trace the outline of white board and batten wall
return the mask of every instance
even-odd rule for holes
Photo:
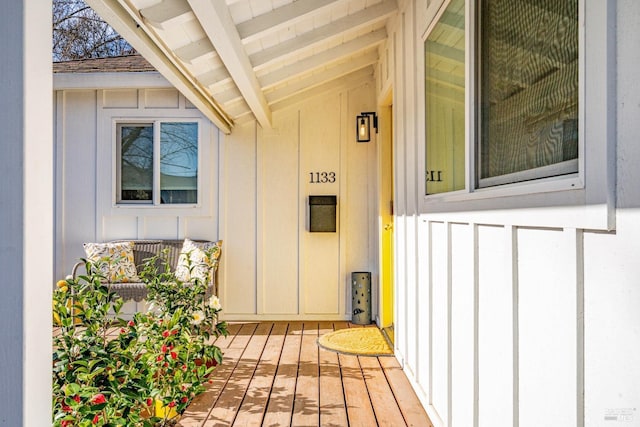
[[[583,190],[509,193],[486,193],[482,196],[424,197],[424,94],[423,71],[424,33],[442,5],[442,0],[400,1],[400,12],[389,29],[389,41],[383,51],[377,87],[382,99],[386,88],[393,87],[396,217],[396,262],[395,351],[419,396],[436,426],[470,427],[481,426],[640,426],[640,234],[640,145],[637,138],[640,133],[640,86],[636,75],[640,65],[639,35],[640,4],[633,1],[580,1],[586,27],[581,44],[585,56],[581,78],[583,150]]]
[[[136,76],[136,87],[127,87],[125,77],[109,75],[88,77],[79,75],[79,85],[96,88],[72,87],[74,76],[64,76],[65,87],[58,87],[55,95],[56,183],[56,277],[64,277],[83,254],[82,242],[121,239],[173,239],[192,238],[224,241],[219,276],[224,318],[229,320],[292,319],[350,319],[350,272],[355,271],[375,271],[377,251],[373,232],[375,197],[375,143],[359,144],[355,143],[355,117],[361,111],[370,111],[375,104],[374,80],[336,87],[329,93],[273,112],[273,129],[261,129],[254,120],[237,124],[230,135],[224,135],[174,89],[158,80],[158,73],[148,73],[148,80]],[[194,119],[200,124],[199,169],[199,205],[146,207],[117,205],[115,197],[116,122],[154,119]],[[337,231],[333,233],[312,233],[308,231],[308,195],[337,195]]]
[[[221,231],[225,238],[225,260],[221,273],[227,319],[350,319],[350,279],[352,271],[372,271],[375,281],[377,265],[374,222],[375,189],[372,184],[375,171],[375,144],[355,143],[355,116],[375,103],[373,81],[341,88],[298,105],[273,112],[273,129],[261,129],[253,122],[239,125],[225,139],[221,155]],[[309,195],[337,195],[337,232],[309,232]]]

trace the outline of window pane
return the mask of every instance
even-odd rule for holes
[[[160,179],[161,203],[173,204],[180,203],[197,203],[198,152],[198,130],[197,123],[162,123],[160,141],[160,169],[161,174]]]
[[[481,93],[480,130],[480,187],[578,172],[578,0],[539,0],[535,1],[497,0],[483,0],[481,4],[480,31]]]
[[[465,189],[465,112],[465,4],[464,0],[452,0],[427,38],[425,44],[426,132],[426,195]]]
[[[121,190],[120,201],[152,201],[153,175],[153,129],[151,125],[121,125],[120,128],[120,186]]]

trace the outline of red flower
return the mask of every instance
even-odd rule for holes
[[[123,328],[120,329],[120,334],[125,334],[126,332],[127,331]]]
[[[63,404],[62,406],[62,410],[65,412],[72,412],[72,408],[68,406]]]
[[[168,367],[169,366],[168,362],[165,362],[164,365],[164,367]]]
[[[134,321],[132,320],[131,319],[128,323],[129,328],[130,327],[134,327],[135,325]]]
[[[187,369],[187,365],[183,365],[182,368],[183,371],[186,372],[188,368]]]
[[[151,406],[153,403],[153,399],[151,398],[147,398],[146,402],[147,406]]]
[[[168,405],[168,407],[172,408],[176,406],[176,402],[175,401],[171,401]]]
[[[177,360],[177,353],[172,351],[170,354],[171,358],[175,360],[176,358]]]
[[[177,331],[179,330],[175,329],[171,331],[171,335],[175,335],[179,332]]]
[[[62,420],[61,423],[61,427],[71,427],[73,422],[70,420]]]
[[[187,403],[188,399],[186,396],[184,397],[182,397],[181,402],[182,403]]]
[[[98,393],[91,398],[91,403],[95,405],[104,403],[106,402],[106,398],[105,397],[102,393]]]
[[[158,357],[157,355],[157,361],[161,361],[165,358],[164,357],[163,355],[159,355]]]
[[[170,335],[170,331],[166,330],[162,332],[162,336],[165,338],[166,338]]]
[[[162,353],[167,353],[167,352],[169,348],[170,347],[167,347],[164,343],[161,348]]]
[[[76,395],[72,398],[75,402],[80,403],[81,401],[81,399],[79,395]]]
[[[99,421],[99,414],[96,414],[93,419],[92,422],[92,424],[97,424]]]

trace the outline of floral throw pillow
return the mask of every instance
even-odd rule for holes
[[[96,268],[100,271],[107,281],[114,283],[120,283],[139,282],[141,281],[137,275],[133,253],[133,242],[120,242],[116,243],[87,243],[83,244],[87,259],[92,262]]]
[[[198,280],[204,284],[210,283],[210,279],[217,269],[221,252],[222,241],[214,242],[195,242],[189,239],[185,239],[178,260],[175,273],[177,279],[184,282],[191,282]]]

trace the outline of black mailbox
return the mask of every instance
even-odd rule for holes
[[[336,232],[336,216],[337,196],[333,195],[323,195],[319,196],[315,195],[309,195],[309,219],[310,217],[309,228],[309,232]]]

